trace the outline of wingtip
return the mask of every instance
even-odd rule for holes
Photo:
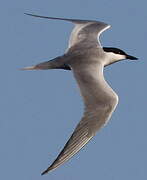
[[[26,13],[24,12],[25,15],[30,15],[32,14]]]
[[[43,175],[45,175],[46,174],[53,169],[50,167],[48,168],[40,174]]]
[[[42,172],[41,175],[44,175],[48,173],[48,170],[46,170]]]
[[[44,175],[51,171],[56,169],[58,167],[54,167],[54,164],[53,166],[54,162],[53,164],[46,169],[46,170],[41,173],[41,175]]]
[[[29,15],[32,16],[34,15],[30,13],[26,13],[24,12],[25,15]]]
[[[34,14],[28,13],[23,13],[26,15],[36,17],[41,17],[39,16]]]

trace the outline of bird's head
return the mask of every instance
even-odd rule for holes
[[[129,55],[122,50],[117,48],[109,47],[103,47],[104,52],[107,54],[107,59],[109,59],[109,63],[108,61],[107,64],[111,64],[121,60],[127,59],[131,60],[135,60],[139,59],[133,56]]]

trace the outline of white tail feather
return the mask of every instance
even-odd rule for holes
[[[22,70],[39,70],[39,67],[35,66],[28,66],[30,67],[26,67],[19,69]]]

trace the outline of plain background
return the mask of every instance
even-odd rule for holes
[[[0,180],[39,180],[43,179],[62,180],[88,179],[115,180],[147,180],[147,133],[146,129],[147,125],[147,120],[146,116],[147,108],[147,47],[146,43],[147,39],[147,4],[146,0],[137,1],[131,0],[72,0],[16,0],[10,1],[6,0],[1,2],[0,11]],[[25,15],[23,12],[56,17],[91,19],[100,20],[112,25],[112,28],[103,33],[101,37],[102,46],[119,47],[131,55],[138,57],[139,61],[124,61],[105,68],[105,77],[119,96],[120,102],[108,125],[99,132],[88,145],[69,161],[61,167],[45,176],[39,174],[48,167],[56,157],[70,136],[74,128],[82,116],[83,106],[78,88],[71,72],[59,70],[45,71],[20,71],[19,68],[35,64],[49,60],[59,55],[62,55],[67,47],[68,39],[73,25],[67,22],[33,18]]]

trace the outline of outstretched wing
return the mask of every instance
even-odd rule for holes
[[[72,135],[68,141],[65,146],[56,159],[51,165],[50,167],[45,170],[42,174],[42,175],[47,173],[47,172],[56,168],[68,160],[80,150],[96,133],[109,119],[116,106],[118,102],[117,96],[114,92],[109,86],[104,79],[102,72],[103,72],[103,67],[93,66],[88,65],[87,67],[80,68],[80,72],[79,70],[74,70],[73,68],[74,75],[77,81],[80,88],[81,94],[83,98],[85,106],[85,112],[82,119],[77,126]]]
[[[24,14],[36,17],[49,19],[58,20],[63,20],[71,22],[75,24],[75,26],[72,32],[70,37],[68,49],[69,48],[73,46],[78,43],[84,43],[84,45],[87,44],[99,44],[97,45],[101,46],[99,41],[99,37],[102,32],[110,27],[111,26],[103,22],[98,21],[86,20],[73,19],[63,18],[58,18],[52,17],[42,16],[26,13]]]
[[[92,44],[96,45],[101,46],[99,38],[100,34],[104,31],[110,27],[111,26],[107,24],[102,22],[96,21],[91,21],[85,20],[87,21],[79,21],[77,24],[75,21],[75,26],[71,33],[70,39],[69,40],[69,44],[68,48],[69,48],[79,43],[85,47],[85,46],[94,45]]]
[[[82,119],[74,131],[72,135],[66,144],[63,149],[55,160],[51,165],[51,166],[46,169],[42,174],[43,175],[54,169],[58,167],[62,164],[68,160],[80,150],[93,136],[92,135],[88,135],[89,131],[87,123],[88,123],[88,119],[87,117],[83,117]]]

